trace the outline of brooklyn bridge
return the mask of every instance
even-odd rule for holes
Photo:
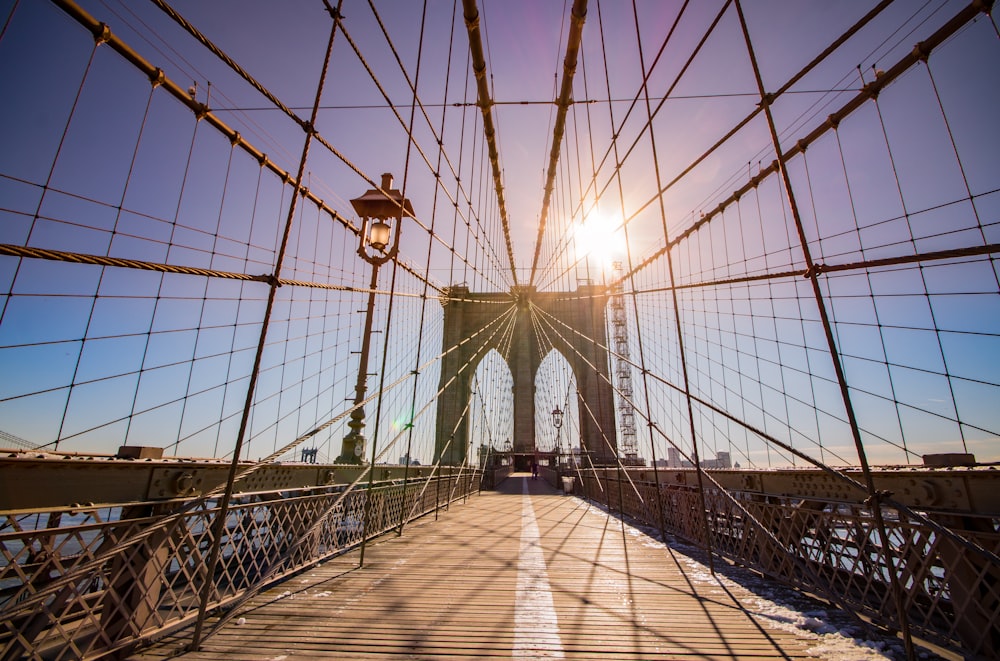
[[[0,0],[0,655],[0,659],[589,658],[999,658],[1000,614],[1000,31],[991,0],[820,2],[723,0],[487,0],[385,1]]]

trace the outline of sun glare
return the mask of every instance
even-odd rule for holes
[[[614,260],[622,258],[625,254],[626,248],[624,232],[619,221],[609,217],[593,214],[577,227],[574,236],[577,259],[588,258],[602,266],[610,266]]]

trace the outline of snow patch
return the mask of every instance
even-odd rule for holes
[[[786,594],[791,602],[797,594],[749,572],[741,575],[738,583],[719,573],[713,575],[705,565],[689,556],[702,553],[701,549],[672,539],[668,548],[676,553],[672,555],[683,567],[686,575],[693,583],[704,585],[721,585],[739,595],[740,602],[749,614],[764,626],[793,633],[815,644],[807,650],[811,655],[834,661],[890,661],[906,658],[902,642],[894,639],[870,640],[859,637],[867,634],[858,626],[837,626],[831,622],[831,614],[824,610],[798,610],[774,600]],[[644,530],[626,522],[625,529],[627,533],[648,548],[667,549],[667,545],[654,538],[658,531]],[[607,511],[590,503],[588,507],[591,513],[607,518]],[[739,572],[738,568],[727,568],[727,572]],[[923,658],[927,654],[918,654]]]

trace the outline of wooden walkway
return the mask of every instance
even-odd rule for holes
[[[486,492],[441,514],[439,521],[412,524],[401,538],[393,536],[367,547],[364,569],[357,569],[357,551],[341,556],[257,596],[197,652],[172,656],[185,636],[170,637],[136,659],[287,661],[295,659],[428,658],[717,659],[808,658],[816,640],[761,624],[740,606],[738,590],[694,577],[688,561],[639,535],[622,535],[620,523],[575,498],[556,493],[544,481],[517,476],[506,481],[501,492]]]

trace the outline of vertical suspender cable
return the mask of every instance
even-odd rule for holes
[[[29,245],[54,175],[56,166],[58,162],[69,133],[69,129],[77,110],[98,49],[105,42],[105,32],[98,32],[93,32],[95,41],[74,97],[73,102],[62,131],[43,186],[37,202],[28,233],[24,241],[24,245]],[[54,444],[54,450],[58,450],[59,443],[69,404],[69,394],[67,394],[66,402]],[[23,261],[19,259],[10,280],[9,292],[13,292],[18,279]],[[11,296],[5,296],[4,301],[0,306],[0,323],[4,321]]]
[[[141,125],[133,148],[128,171],[121,195],[115,208],[115,219],[107,246],[107,254],[110,255],[115,238],[118,233],[126,198],[135,168],[143,135],[146,129],[153,100],[158,84],[153,81],[145,104]],[[105,279],[107,269],[103,267],[94,290],[94,296],[90,306],[87,322],[81,337],[79,349],[70,381],[69,391],[67,395],[55,442],[57,448],[64,431],[70,403],[80,370],[80,366],[84,355],[87,339],[91,332],[98,297]],[[152,317],[156,315],[151,315],[150,325],[147,333],[143,357],[144,361],[152,333]],[[132,395],[133,402],[132,409],[133,414],[135,404],[142,379],[138,377]],[[127,441],[133,417],[129,415],[123,438]],[[171,241],[176,227],[176,221],[171,232]],[[191,153],[189,149],[187,164],[190,164]],[[162,287],[163,277],[161,274],[160,279],[160,287]],[[191,150],[194,144],[194,136],[192,136]],[[37,210],[41,210],[41,199]],[[67,130],[70,125],[67,121]],[[188,169],[185,165],[185,174]],[[39,218],[36,212],[35,219]]]
[[[633,314],[635,321],[641,373],[648,416],[652,418],[652,408],[650,404],[649,379],[645,359],[645,354],[636,293],[634,266],[631,251],[631,245],[628,239],[628,223],[623,223],[626,240],[626,252],[629,268],[629,282],[632,292]],[[648,86],[647,82],[649,74],[646,69],[643,52],[637,6],[633,0],[633,12],[640,64],[643,79],[642,88],[649,124],[651,149],[657,182],[657,190],[661,187],[659,166],[653,128]],[[656,445],[652,422],[647,422],[649,434],[656,498],[658,525],[662,541],[666,543],[664,510],[660,490],[660,477],[656,454]],[[685,0],[664,41],[664,47],[670,39],[688,5]],[[661,220],[663,224],[664,242],[668,240],[662,196],[660,198]],[[622,202],[622,212],[624,218],[624,201],[620,178],[620,168],[616,171],[619,187],[619,197]],[[668,255],[668,268],[671,287],[673,287],[673,271]],[[674,297],[674,308],[679,324],[679,313],[675,292]],[[682,348],[679,353],[683,361],[684,354]],[[615,146],[615,157],[618,158],[616,141]],[[711,551],[707,554],[711,565]],[[690,394],[685,382],[685,392]],[[677,340],[681,341],[679,331]],[[704,509],[704,499],[702,503]]]
[[[204,576],[205,581],[201,591],[197,619],[189,649],[195,651],[199,649],[207,607],[214,583],[214,575],[221,551],[221,540],[234,487],[235,478],[246,433],[264,349],[266,345],[268,328],[279,282],[281,270],[302,185],[302,181],[318,114],[336,33],[337,21],[333,20],[320,78],[318,83],[310,120],[306,127],[306,133],[295,182],[294,193],[290,203],[270,285],[259,338],[238,433],[234,447],[225,490],[220,502],[213,528],[211,549]],[[339,0],[337,8],[332,7],[324,0],[327,9],[335,20],[344,0]]]
[[[424,327],[428,302],[427,295],[429,285],[425,282],[423,288],[420,321],[420,330],[417,343],[414,376],[414,384],[411,399],[411,415],[408,421],[406,454],[402,491],[403,502],[397,534],[402,535],[406,520],[406,491],[408,486],[412,447],[413,429],[412,411],[416,406],[420,359],[424,336]],[[457,12],[457,2],[453,7],[447,62],[442,100],[443,104],[442,109],[440,131],[440,143],[437,156],[437,172],[439,173],[444,149],[443,145],[446,126],[447,102],[450,85],[451,64],[454,41],[454,25]],[[434,233],[436,224],[439,187],[435,185],[431,212],[430,233]],[[430,273],[433,242],[428,241],[425,271]],[[460,147],[459,164],[463,155]]]
[[[916,658],[905,603],[905,598],[892,554],[891,543],[882,514],[881,503],[884,494],[876,489],[864,446],[855,412],[824,299],[816,274],[809,278],[826,338],[831,359],[836,375],[869,496],[867,500],[871,509],[884,555],[891,589],[908,659],[912,661]],[[738,16],[752,66],[776,156],[779,171],[809,274],[815,273],[814,264],[788,172],[776,127],[770,107],[771,97],[766,93],[740,1],[734,0]]]
[[[366,514],[363,520],[363,529],[367,528],[371,505],[375,472],[374,467],[377,455],[377,445],[383,401],[382,392],[385,384],[387,363],[389,351],[389,338],[393,313],[393,306],[398,269],[398,257],[393,262],[386,321],[383,336],[383,345],[382,358],[379,376],[379,396],[377,401],[375,421],[372,437],[372,455],[366,499]],[[426,23],[427,2],[424,0],[420,33],[418,41],[417,61],[413,87],[413,102],[410,109],[407,146],[404,162],[404,172],[401,190],[404,200],[409,171],[410,159],[413,142],[413,129],[418,103],[417,91],[419,82]],[[368,534],[362,534],[359,558],[359,566],[363,566],[367,538]],[[435,198],[439,187],[435,186]],[[396,231],[401,232],[401,224]]]

